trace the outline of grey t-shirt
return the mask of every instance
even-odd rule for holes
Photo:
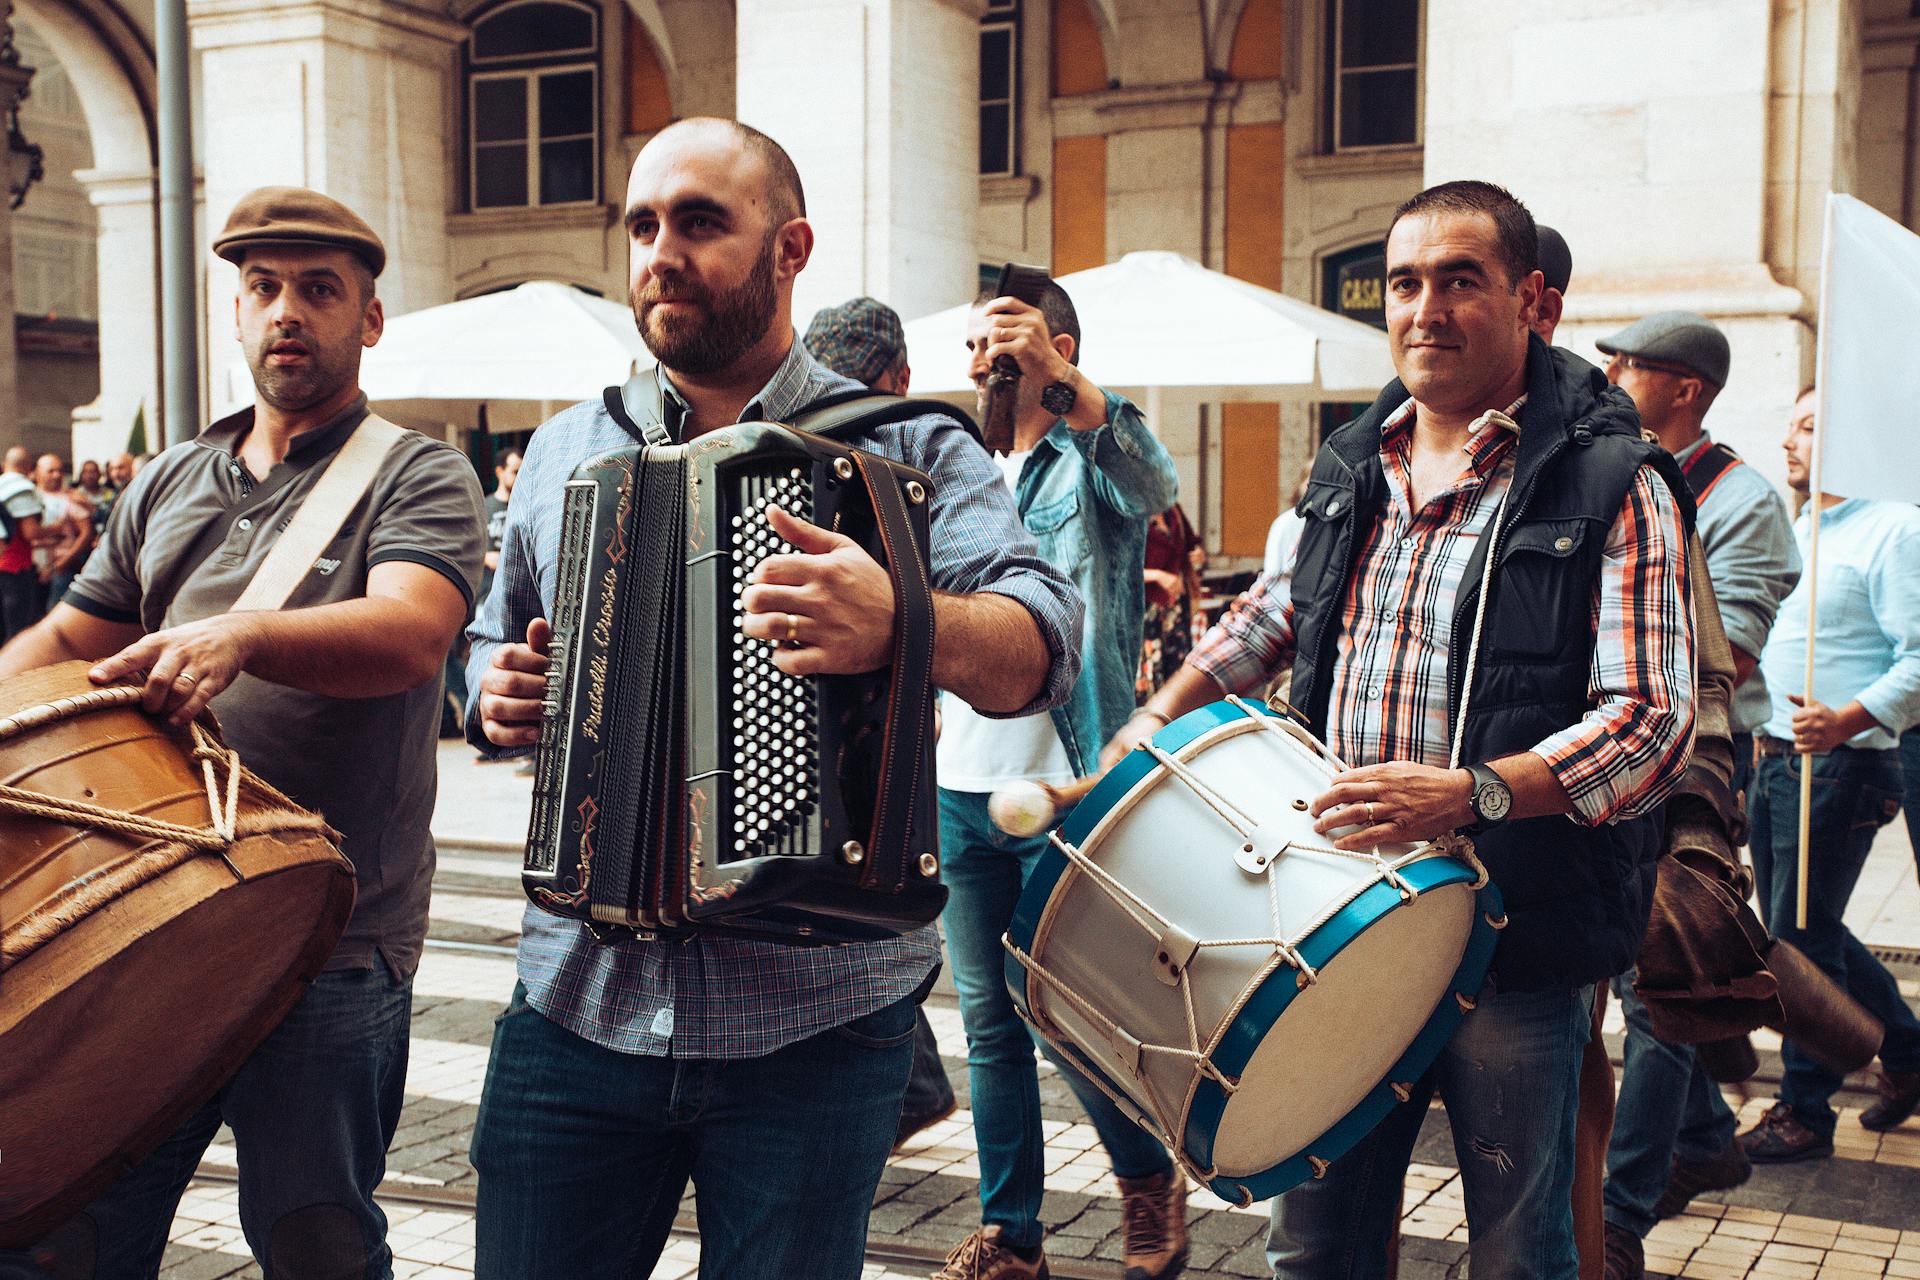
[[[328,967],[369,968],[381,956],[401,976],[413,973],[422,951],[434,857],[430,824],[437,782],[436,749],[441,697],[439,679],[405,693],[365,699],[330,698],[242,675],[212,702],[227,739],[249,768],[336,827],[358,874],[358,895],[353,918]],[[256,483],[234,453],[253,423],[250,409],[217,422],[194,441],[172,447],[151,462],[115,504],[100,545],[64,600],[90,614],[154,631],[222,613],[236,600],[329,462],[366,415],[364,402],[295,442],[284,462]],[[447,444],[410,432],[388,454],[376,479],[285,606],[297,608],[362,598],[372,566],[397,559],[432,567],[460,587],[471,609],[482,565],[485,535],[480,485],[468,459]],[[223,531],[198,566],[188,565],[186,555],[210,527]]]

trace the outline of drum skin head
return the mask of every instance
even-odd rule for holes
[[[1203,798],[1141,750],[1123,759],[1070,815],[1059,834],[1148,908],[1125,907],[1056,847],[1044,853],[1022,896],[1009,934],[1008,982],[1021,1013],[1149,1130],[1163,1133],[1162,1119],[1177,1125],[1180,1153],[1222,1198],[1238,1204],[1268,1198],[1320,1172],[1379,1122],[1435,1059],[1472,999],[1483,984],[1502,919],[1497,889],[1476,885],[1476,868],[1436,847],[1392,846],[1378,852],[1397,866],[1406,891],[1377,878],[1371,863],[1319,850],[1303,801],[1320,793],[1339,766],[1308,734],[1263,730],[1251,716],[1281,720],[1259,703],[1220,702],[1175,721],[1152,740],[1219,797],[1258,822],[1262,839],[1287,845],[1263,875],[1236,861],[1242,840]],[[1292,937],[1315,980],[1276,958],[1275,937]],[[1164,959],[1184,938],[1217,944],[1192,951],[1178,980]],[[1073,989],[1071,998],[1022,962],[1019,952]],[[1209,1047],[1211,1071],[1196,1071],[1190,1050]],[[1171,920],[1172,948],[1154,937]]]
[[[71,921],[0,971],[0,1248],[26,1247],[45,1236],[167,1136],[222,1084],[295,1003],[324,964],[351,914],[354,871],[307,814],[283,809],[243,782],[240,812],[273,822],[276,812],[308,826],[243,837],[225,851],[191,856]],[[133,707],[84,714],[0,741],[0,783],[203,827],[210,823],[205,788],[181,735],[166,730]],[[64,886],[112,873],[158,843],[0,812],[0,930],[16,930],[61,907]],[[86,663],[70,663],[0,682],[0,716],[90,689]]]

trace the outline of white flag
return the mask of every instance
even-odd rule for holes
[[[1920,237],[1851,196],[1830,193],[1827,206],[1819,330],[1820,405],[1817,435],[1821,490],[1845,497],[1920,502]]]

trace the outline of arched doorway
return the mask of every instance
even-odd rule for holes
[[[14,0],[12,22],[23,48],[23,63],[39,68],[21,113],[23,131],[46,150],[45,175],[14,214],[14,263],[23,365],[20,383],[23,415],[51,450],[80,459],[109,456],[126,448],[135,421],[143,421],[150,447],[158,445],[159,362],[156,301],[151,51],[137,24],[110,0]]]

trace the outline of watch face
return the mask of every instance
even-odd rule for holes
[[[1484,785],[1476,792],[1475,805],[1483,821],[1498,822],[1504,820],[1510,810],[1512,802],[1511,792],[1505,785],[1489,783]]]
[[[1072,409],[1077,397],[1074,387],[1065,381],[1060,381],[1051,384],[1041,392],[1040,403],[1045,410],[1058,416],[1063,416]]]

